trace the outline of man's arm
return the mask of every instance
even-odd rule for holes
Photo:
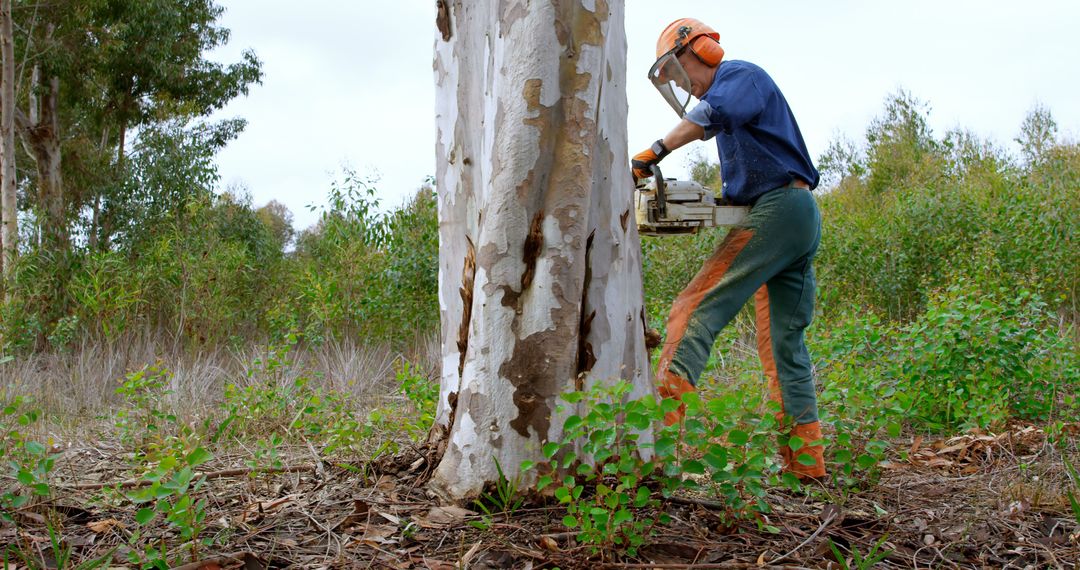
[[[665,147],[670,151],[672,151],[694,141],[701,140],[705,137],[705,131],[703,127],[684,118],[662,139]]]
[[[704,128],[684,118],[664,138],[659,140],[651,147],[634,156],[631,161],[632,171],[635,180],[651,177],[650,166],[656,164],[672,151],[693,141],[703,139],[705,135]]]

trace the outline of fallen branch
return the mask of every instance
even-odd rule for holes
[[[316,465],[302,465],[279,468],[256,469],[252,468],[237,468],[205,473],[195,473],[195,478],[204,477],[208,480],[246,475],[256,472],[271,474],[281,473],[316,472]],[[61,486],[62,490],[74,491],[97,490],[108,488],[122,488],[126,489],[143,487],[152,485],[154,481],[143,479],[130,479],[124,481],[105,483],[88,483],[69,486]]]

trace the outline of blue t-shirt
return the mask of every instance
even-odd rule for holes
[[[686,119],[703,127],[707,139],[715,136],[721,165],[724,198],[735,204],[749,204],[769,190],[789,185],[796,178],[806,181],[812,189],[817,187],[820,177],[810,158],[795,118],[783,95],[770,76],[758,66],[743,60],[722,61],[716,72],[713,83],[698,105],[685,115]]]

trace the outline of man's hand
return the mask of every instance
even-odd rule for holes
[[[650,167],[660,162],[663,158],[667,156],[670,152],[661,139],[654,142],[650,148],[635,155],[631,160],[632,172],[635,183],[641,179],[651,177],[652,175]]]

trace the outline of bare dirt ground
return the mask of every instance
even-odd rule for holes
[[[253,475],[240,456],[220,456],[203,467],[207,480],[195,495],[208,501],[200,537],[213,539],[212,545],[194,549],[181,541],[175,529],[160,521],[142,528],[134,520],[135,509],[122,493],[141,483],[123,478],[124,450],[104,444],[65,448],[57,464],[54,498],[13,512],[16,523],[0,525],[0,544],[15,545],[28,560],[9,562],[7,568],[56,566],[47,527],[57,528],[75,563],[112,554],[107,568],[136,568],[127,560],[133,533],[141,533],[141,542],[165,549],[171,566],[184,569],[333,568],[443,569],[464,568],[566,569],[587,568],[842,568],[829,544],[835,545],[850,568],[856,568],[851,552],[869,553],[877,543],[889,555],[874,568],[1080,568],[1080,530],[1065,493],[1077,488],[1064,471],[1059,450],[1036,426],[1015,425],[1000,434],[971,433],[951,438],[906,438],[894,442],[894,448],[906,452],[883,466],[877,481],[865,481],[863,490],[839,489],[826,482],[798,494],[776,489],[767,497],[774,510],[760,521],[725,522],[723,507],[706,497],[679,496],[663,503],[673,522],[656,528],[645,546],[633,557],[581,544],[560,523],[565,510],[538,502],[488,519],[469,507],[442,507],[425,494],[422,484],[431,467],[429,449],[413,447],[390,459],[345,465],[321,461],[310,447],[290,450],[283,471]],[[779,534],[762,530],[764,523],[780,529]]]

